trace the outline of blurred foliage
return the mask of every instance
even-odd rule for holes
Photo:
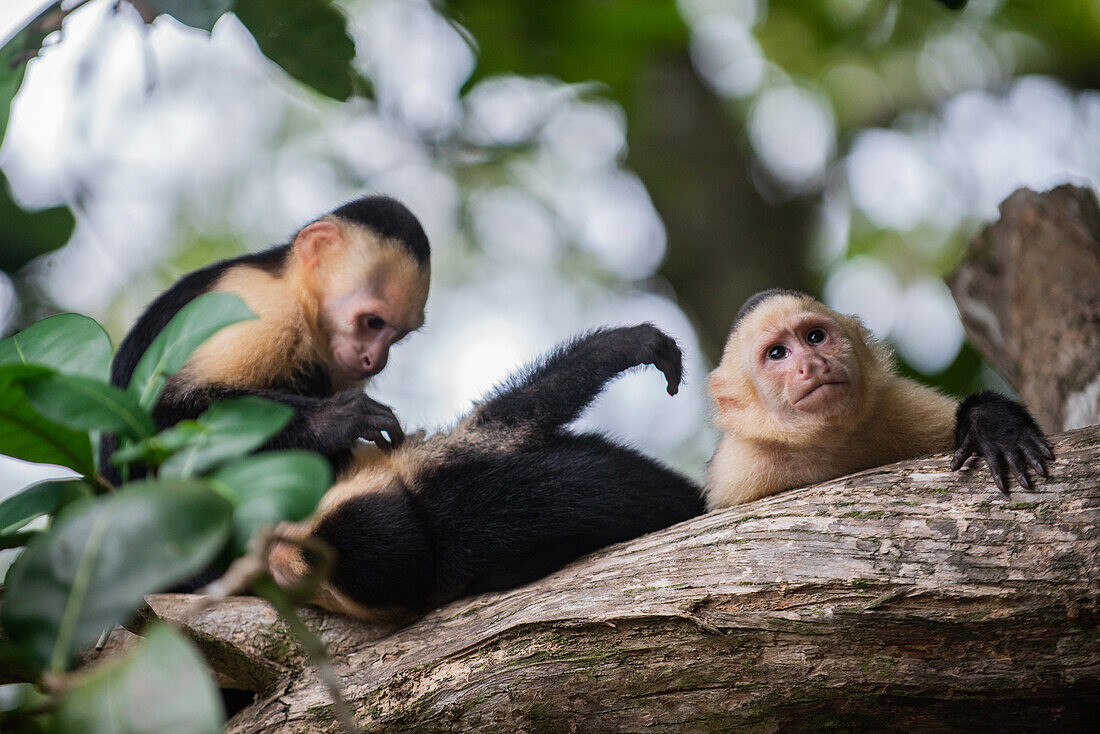
[[[224,565],[246,552],[250,539],[262,529],[307,517],[331,482],[331,468],[323,458],[305,451],[274,451],[256,457],[246,456],[280,430],[292,413],[287,406],[253,397],[216,402],[198,418],[157,432],[149,412],[167,377],[180,369],[191,351],[222,327],[254,316],[238,297],[222,293],[199,296],[173,318],[146,354],[126,391],[106,383],[111,350],[106,334],[95,321],[75,314],[54,315],[0,342],[0,453],[25,461],[61,464],[82,475],[77,479],[36,483],[0,503],[0,548],[23,549],[8,572],[0,616],[0,662],[29,682],[41,682],[43,674],[71,672],[79,653],[106,632],[134,617],[146,594],[167,590],[217,561]],[[224,717],[212,679],[192,645],[170,629],[154,626],[129,653],[56,680],[42,689],[53,701],[33,695],[0,714],[3,725],[61,732],[217,732]],[[121,447],[111,460],[126,478],[137,461],[154,476],[114,487],[101,476],[93,461],[91,445],[100,432],[117,432]],[[45,528],[26,531],[29,522],[43,518]],[[267,550],[258,548],[253,562],[263,565]]]
[[[822,96],[836,124],[837,153],[830,163],[833,181],[844,177],[840,167],[853,130],[886,125],[915,110],[930,110],[964,89],[997,88],[1013,76],[1046,72],[1079,87],[1100,87],[1100,4],[1092,0],[978,0],[968,3],[925,0],[754,0],[725,3],[703,0],[542,4],[451,0],[443,7],[476,38],[479,57],[474,80],[500,73],[554,76],[569,82],[600,81],[627,110],[630,164],[643,178],[666,225],[670,239],[668,259],[662,271],[698,327],[701,344],[712,360],[717,357],[731,316],[744,298],[759,289],[778,285],[805,288],[822,281],[836,261],[815,262],[818,274],[801,274],[810,262],[812,215],[800,202],[819,198],[822,183],[807,190],[789,190],[758,162],[746,131],[756,102],[766,90],[792,84]],[[719,97],[729,124],[715,125],[694,81],[681,74],[698,36],[733,18],[752,36],[764,64],[759,82],[740,96]],[[913,247],[914,242],[940,242],[946,235],[938,232],[901,232],[877,228],[854,209],[842,260],[866,254],[890,265],[903,285],[920,277],[940,277],[955,265],[971,231],[947,235],[947,246]],[[952,365],[930,381],[954,392],[978,383],[980,363],[971,352],[961,352]],[[744,152],[740,158],[727,147],[732,140]],[[737,181],[747,171],[746,186]]]
[[[1031,73],[1051,73],[1084,88],[1100,86],[1100,5],[1093,0],[1047,0],[1042,3],[1019,0],[973,2],[962,12],[950,10],[936,2],[916,0],[873,2],[855,0],[767,0],[762,20],[753,31],[766,58],[794,78],[820,86],[828,95],[842,129],[887,124],[897,113],[930,105],[976,82],[994,83],[999,79],[980,79],[964,66],[974,59],[952,53],[951,48],[933,45],[939,39],[952,38],[984,44],[997,65],[999,78]],[[944,78],[936,80],[919,68],[923,60],[942,63]]]
[[[66,207],[57,207],[35,212],[26,211],[13,200],[7,178],[0,173],[0,244],[0,270],[11,272],[19,269],[33,258],[61,247],[69,239],[76,221]],[[12,102],[23,81],[28,61],[36,55],[47,35],[59,28],[61,15],[59,1],[51,5],[12,37],[0,50],[0,141],[5,136]]]
[[[354,93],[367,94],[370,86],[352,67],[355,51],[354,43],[347,33],[343,13],[328,0],[129,0],[146,22],[151,23],[161,15],[171,16],[183,24],[209,32],[223,14],[233,11],[253,35],[261,51],[288,74],[323,95],[345,101]],[[29,212],[13,200],[6,177],[0,172],[0,270],[11,273],[20,269],[33,259],[63,246],[72,234],[76,221],[67,205]],[[60,33],[65,16],[84,3],[71,3],[63,9],[60,1],[51,4],[24,25],[0,50],[0,141],[6,132],[11,104],[23,81],[27,63],[41,51],[54,34]]]
[[[550,3],[503,0],[448,0],[442,8],[472,35],[478,55],[478,64],[467,88],[483,78],[504,73],[531,76],[548,75],[569,83],[581,83],[596,80],[609,86],[620,102],[628,98],[642,66],[657,54],[680,52],[686,44],[687,32],[673,0],[566,0]]]

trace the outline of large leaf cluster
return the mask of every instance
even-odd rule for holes
[[[34,484],[0,503],[0,547],[23,549],[9,570],[0,611],[0,658],[23,668],[28,680],[72,670],[77,655],[103,633],[133,616],[146,594],[171,588],[211,565],[239,555],[258,528],[307,517],[332,479],[328,463],[316,454],[297,450],[249,455],[285,426],[293,411],[281,404],[248,396],[216,403],[196,419],[158,431],[149,412],[169,377],[183,366],[191,352],[218,329],[254,316],[237,296],[212,292],[194,300],[171,321],[144,354],[125,390],[107,382],[112,348],[104,330],[93,320],[73,313],[54,316],[0,342],[0,452],[17,459],[66,467],[78,476]],[[222,717],[211,678],[188,643],[171,630],[155,629],[131,655],[74,675],[37,722],[57,731],[217,731]],[[92,446],[103,432],[118,435],[120,448],[112,460],[125,478],[136,461],[148,470],[149,477],[113,487],[101,477]],[[165,693],[149,700],[152,689]]]

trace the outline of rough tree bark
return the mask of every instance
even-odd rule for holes
[[[968,335],[985,360],[1010,381],[1046,431],[1060,431],[1100,423],[1100,206],[1091,190],[1065,184],[1043,194],[1021,188],[1001,204],[1001,218],[973,238],[967,256],[948,281],[963,318]]]
[[[400,630],[384,629],[310,610],[305,619],[327,641],[359,724],[369,731],[711,731],[727,729],[767,732],[828,728],[944,731],[981,729],[1094,731],[1100,690],[1100,570],[1100,426],[1066,434],[1056,439],[1053,476],[1032,491],[1000,495],[982,465],[950,473],[947,455],[916,460],[789,492],[737,509],[712,514],[595,554],[533,585],[455,602]],[[225,681],[260,691],[258,701],[231,720],[230,733],[337,731],[329,697],[266,602],[251,598],[231,599],[184,623]],[[149,601],[163,618],[182,620],[193,597],[163,594]]]
[[[944,455],[888,466],[702,517],[588,557],[545,579],[517,590],[456,601],[401,629],[382,629],[311,609],[302,614],[328,645],[357,721],[366,731],[799,731],[823,729],[905,731],[1096,731],[1100,685],[1100,425],[1055,436],[1052,475],[1029,492],[998,493],[982,464],[951,473]],[[1100,369],[1100,209],[1087,193],[1066,186],[1043,195],[1019,191],[1002,206],[1003,219],[974,240],[971,254],[951,281],[974,343],[1013,382],[1048,430],[1081,420],[1096,422]],[[228,728],[233,734],[338,731],[328,693],[270,607],[258,598],[227,599],[192,618],[193,596],[161,595],[148,599],[159,616],[175,621],[196,640],[224,685],[257,691],[256,702],[235,715]]]

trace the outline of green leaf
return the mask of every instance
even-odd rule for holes
[[[0,172],[0,222],[4,223],[0,230],[0,271],[16,272],[36,257],[58,249],[68,242],[75,226],[75,220],[70,210],[64,206],[32,211],[25,210],[12,198],[7,178]]]
[[[0,368],[0,453],[26,461],[66,466],[85,476],[93,476],[95,472],[91,443],[87,434],[75,431],[42,418],[29,404],[20,383],[31,379],[48,377],[51,373],[47,369],[25,365],[7,365]]]
[[[140,462],[150,467],[157,467],[171,455],[185,446],[195,436],[202,431],[195,420],[184,420],[153,436],[135,442],[126,440],[111,457],[111,464],[119,467],[134,462]]]
[[[7,533],[17,530],[31,520],[42,515],[54,515],[65,506],[78,499],[93,496],[93,491],[86,482],[76,479],[48,480],[31,485],[0,502],[0,532]]]
[[[42,534],[41,531],[21,531],[17,532],[0,534],[0,550],[5,550],[25,546],[35,538]]]
[[[331,485],[332,475],[330,464],[319,455],[306,451],[276,451],[241,459],[219,469],[208,477],[213,486],[231,499],[236,506],[233,515],[234,537],[234,551],[238,554],[243,552],[250,538],[261,527],[281,522],[302,520],[313,512],[319,500]]]
[[[112,349],[110,340],[106,333],[96,321],[83,315],[67,313],[50,317],[37,322],[21,332],[0,341],[0,365],[11,364],[32,364],[51,368],[62,374],[91,378],[106,382],[109,378]]]
[[[12,723],[12,719],[4,718],[4,714],[15,712],[26,715],[32,711],[38,712],[51,703],[49,696],[39,691],[37,687],[30,683],[5,684],[0,690],[0,718],[7,724]],[[0,663],[6,671],[12,671],[9,679],[34,680],[33,667],[28,665],[13,647],[0,642]],[[40,734],[46,730],[42,727],[15,728],[10,734],[24,734],[24,732],[33,732]],[[24,719],[21,723],[28,723]]]
[[[280,403],[252,396],[247,396],[216,402],[195,420],[199,431],[189,439],[185,446],[162,463],[160,469],[161,475],[186,477],[200,474],[226,461],[243,455],[259,447],[283,428],[293,415],[293,409]]]
[[[55,520],[49,533],[33,541],[13,564],[7,576],[8,587],[0,611],[0,622],[9,640],[38,665],[56,671],[65,670],[77,650],[95,641],[102,631],[124,620],[141,602],[144,594],[162,590],[198,572],[221,550],[228,536],[232,505],[202,482],[150,480],[128,484],[114,494],[73,503]]]
[[[4,223],[0,231],[0,270],[11,272],[18,270],[35,257],[65,245],[71,235],[75,222],[72,213],[64,206],[33,212],[26,211],[13,200],[7,178],[0,172],[0,222]],[[60,28],[62,17],[60,0],[49,5],[28,23],[0,49],[0,140],[6,134],[12,102],[23,82],[27,62],[37,55],[46,36]]]
[[[159,623],[153,625],[136,648],[80,674],[62,696],[55,714],[52,731],[62,734],[220,734],[224,717],[221,701],[213,678],[197,651],[181,634],[168,626]]]
[[[247,319],[256,318],[254,314],[238,296],[223,292],[209,292],[199,296],[187,304],[173,317],[148,348],[136,366],[128,387],[129,392],[137,397],[142,408],[150,410],[159,396],[167,377],[182,368],[190,354],[207,339],[222,328]]]
[[[354,72],[351,65],[355,56],[355,45],[347,33],[345,16],[328,0],[236,0],[235,13],[253,36],[262,52],[290,75],[322,94],[338,100],[346,100],[352,95]]]
[[[23,386],[30,404],[43,416],[58,423],[81,430],[99,430],[139,439],[151,436],[157,432],[149,413],[142,409],[133,395],[99,380],[61,375],[54,375]]]
[[[146,0],[146,4],[152,8],[158,14],[170,15],[183,24],[210,32],[218,19],[232,8],[234,0]]]

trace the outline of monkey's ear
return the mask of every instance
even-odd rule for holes
[[[744,404],[732,398],[724,397],[716,397],[716,403],[719,414],[725,417],[731,417],[743,408]]]
[[[729,417],[735,412],[743,408],[745,404],[730,396],[730,391],[724,377],[717,369],[709,375],[708,380],[711,394],[714,399],[720,414]]]
[[[308,522],[292,523],[283,522],[275,530],[276,538],[269,548],[267,557],[268,569],[275,580],[282,588],[289,588],[301,582],[310,572],[310,565],[306,560],[301,547],[295,543],[308,537],[311,527]]]
[[[293,244],[293,248],[303,266],[308,270],[312,270],[321,262],[322,252],[327,246],[342,242],[339,226],[331,222],[317,221],[308,225],[299,232]]]

